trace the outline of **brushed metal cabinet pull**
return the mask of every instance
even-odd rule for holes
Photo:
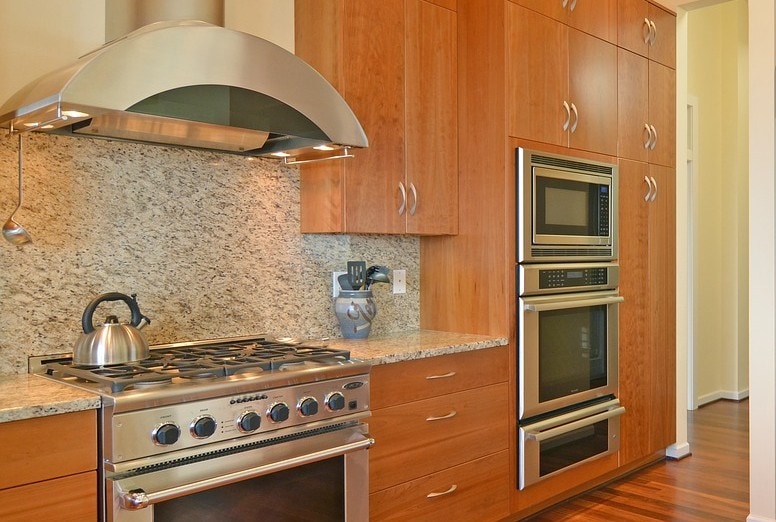
[[[569,0],[562,0],[561,2],[562,4],[562,8],[564,8],[565,9],[567,5]]]
[[[417,208],[418,202],[417,190],[416,189],[414,185],[411,181],[409,186],[411,194],[413,198],[413,201],[411,206],[409,212],[410,215],[414,216]]]
[[[574,133],[578,125],[579,120],[579,116],[578,111],[574,103],[571,103],[571,109],[574,115],[574,121],[572,124],[570,129],[571,133]]]
[[[643,39],[645,44],[649,43],[651,38],[652,28],[651,23],[649,19],[645,18],[643,28],[644,26],[643,35]]]
[[[648,202],[649,201],[652,194],[653,189],[652,184],[649,178],[650,177],[645,176],[644,179],[648,186],[648,190],[645,196],[644,195],[644,200]]]
[[[569,10],[573,12],[576,6],[577,2],[577,0],[572,0],[569,6]]]
[[[445,378],[453,377],[456,373],[455,371],[451,371],[449,372],[444,374],[440,374],[427,376],[426,377],[427,380],[431,380]]]
[[[650,45],[654,47],[656,40],[656,36],[657,30],[656,25],[654,21],[649,21],[650,25]]]
[[[652,141],[650,145],[650,150],[654,150],[656,146],[658,140],[658,136],[657,131],[654,125],[650,125],[651,133],[653,137]]]
[[[427,498],[433,498],[450,494],[457,490],[457,485],[453,484],[451,487],[444,491],[440,492],[432,492],[428,494],[427,493]]]
[[[652,136],[652,132],[649,124],[648,123],[644,123],[644,129],[646,132],[647,137],[644,143],[644,149],[648,151],[650,147],[652,142],[653,137]]]
[[[650,202],[654,202],[658,194],[658,186],[656,181],[654,177],[651,177],[652,184],[654,188],[654,191],[650,199]]]
[[[398,215],[403,215],[406,208],[407,200],[407,195],[406,190],[403,183],[401,181],[397,184],[401,193],[401,203],[398,209]]]
[[[425,419],[428,421],[432,421],[430,422],[449,419],[455,417],[458,413],[454,410],[451,411],[445,415],[439,416],[430,416]]]
[[[563,103],[563,107],[565,111],[566,115],[566,117],[562,127],[564,131],[568,130],[570,122],[571,114],[570,109],[568,104],[564,99]]]

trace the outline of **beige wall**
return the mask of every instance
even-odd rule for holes
[[[747,114],[746,55],[747,49],[746,4],[745,0],[734,0],[710,7],[691,11],[688,17],[688,94],[698,99],[698,135],[696,140],[697,160],[693,169],[694,235],[694,299],[693,322],[695,357],[695,395],[700,404],[722,397],[741,398],[748,394],[748,269],[748,205]]]

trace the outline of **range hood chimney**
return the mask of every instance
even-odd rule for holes
[[[15,133],[31,130],[84,137],[94,137],[215,150],[251,156],[282,156],[289,163],[351,156],[350,149],[369,146],[364,131],[345,101],[323,77],[295,55],[264,39],[223,27],[223,2],[219,0],[136,0],[120,2],[108,0],[106,34],[122,35],[65,67],[38,78],[17,92],[0,109],[0,127]],[[182,16],[208,19],[181,19]]]

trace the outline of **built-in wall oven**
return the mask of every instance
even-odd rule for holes
[[[623,301],[618,292],[619,277],[617,223],[617,165],[521,149],[516,150],[517,199],[517,266],[518,398],[518,487],[522,489],[544,479],[597,458],[619,451],[619,418],[625,411],[618,401],[618,350],[619,306]]]

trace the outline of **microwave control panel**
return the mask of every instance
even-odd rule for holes
[[[619,267],[617,263],[561,263],[556,264],[524,265],[518,266],[518,295],[532,295],[610,289],[616,288],[619,283]]]

